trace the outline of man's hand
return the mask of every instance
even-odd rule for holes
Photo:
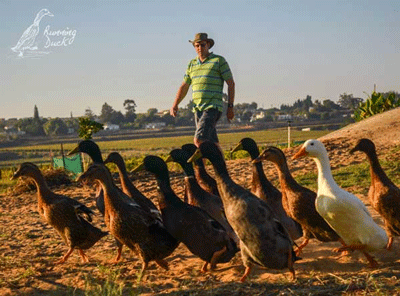
[[[234,112],[233,107],[228,107],[227,110],[227,118],[229,122],[234,118]]]
[[[178,109],[177,107],[171,107],[170,111],[170,115],[174,117],[176,117]]]

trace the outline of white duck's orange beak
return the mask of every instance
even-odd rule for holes
[[[303,146],[295,155],[293,155],[292,159],[295,159],[303,157],[307,155],[308,155],[308,153]]]

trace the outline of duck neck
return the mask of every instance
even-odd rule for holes
[[[48,186],[42,174],[36,174],[30,176],[34,183],[35,183],[37,190],[38,199],[39,199],[43,201],[48,202],[51,200],[49,198],[51,191]]]
[[[193,170],[193,165],[191,163],[183,162],[185,163],[180,163],[181,166],[184,171],[184,172],[187,177],[194,177],[195,175],[194,168]]]
[[[372,185],[376,183],[377,182],[385,183],[386,184],[390,184],[392,183],[390,179],[389,179],[384,171],[381,166],[376,153],[375,151],[370,151],[366,153],[370,164],[370,168],[371,180]]]
[[[284,188],[293,188],[294,186],[298,186],[298,184],[295,180],[291,174],[287,165],[286,161],[281,161],[283,162],[274,162],[275,167],[277,168],[278,174],[279,179],[282,190]]]
[[[104,203],[110,205],[115,208],[117,204],[116,205],[115,201],[118,200],[119,193],[117,188],[114,184],[111,175],[108,173],[94,178],[100,183],[101,188],[103,189],[104,195]]]
[[[200,186],[197,182],[194,176],[187,176],[184,178],[184,182],[187,194],[188,194],[188,199],[190,204],[191,204],[191,200],[195,199],[196,200],[201,199],[206,193],[206,191],[200,187]]]
[[[332,187],[336,185],[336,184],[333,177],[330,165],[329,159],[327,154],[324,154],[317,157],[313,158],[317,166],[318,172],[318,192],[322,192],[331,191],[335,188]]]
[[[215,173],[215,176],[217,180],[222,180],[222,179],[226,181],[231,179],[228,172],[226,164],[226,162],[222,160],[218,160],[213,162],[212,163]]]
[[[201,158],[196,161],[194,165],[194,170],[196,178],[200,178],[201,176],[205,176],[205,175],[209,176],[205,168],[203,161],[203,159]]]
[[[252,189],[255,189],[256,186],[260,186],[262,183],[264,188],[268,190],[274,190],[275,188],[272,184],[267,178],[264,172],[262,162],[256,162],[258,163],[254,163],[252,167]]]
[[[169,206],[170,205],[183,202],[176,196],[176,195],[172,188],[170,184],[169,178],[167,175],[167,178],[159,176],[156,176],[159,189],[160,192],[159,197],[159,203],[160,209],[162,209]]]
[[[139,190],[133,185],[129,178],[128,174],[126,170],[126,166],[122,163],[116,163],[118,170],[119,175],[121,183],[121,187],[122,187],[124,192],[129,195],[131,195],[131,193],[136,193],[141,194]]]

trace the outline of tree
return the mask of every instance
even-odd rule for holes
[[[339,100],[338,99],[338,104],[343,108],[348,109],[353,111],[357,109],[363,101],[363,99],[361,98],[354,98],[352,94],[348,94],[344,93],[342,95],[341,93]]]
[[[47,135],[64,135],[68,133],[68,127],[64,121],[59,118],[53,118],[55,119],[51,119],[44,124],[44,129]]]
[[[39,114],[37,106],[35,104],[34,109],[34,115],[33,117],[36,121],[37,120],[41,119],[39,118]]]
[[[40,120],[36,120],[33,118],[21,118],[23,119],[19,119],[16,125],[16,126],[19,130],[24,131],[28,134],[34,136],[41,136],[45,135],[45,133],[42,124]]]
[[[154,115],[159,111],[155,108],[151,108],[147,110],[147,116],[151,118],[155,116]]]
[[[90,139],[92,139],[92,135],[97,132],[104,129],[103,124],[94,121],[87,117],[80,117],[79,120],[79,128],[78,133],[79,137],[85,140]]]
[[[115,111],[111,106],[106,103],[104,103],[101,109],[101,111],[99,117],[100,122],[105,123],[110,122],[110,120],[112,116]]]
[[[125,116],[125,121],[128,122],[133,123],[135,120],[137,116],[136,113],[136,108],[137,106],[134,100],[128,99],[124,101],[123,105],[126,111]]]
[[[121,112],[119,111],[114,110],[111,106],[106,103],[104,103],[101,110],[100,117],[99,115],[100,122],[104,123],[108,123],[119,124],[124,121],[125,118]]]
[[[323,101],[323,106],[327,108],[327,109],[331,111],[335,109],[340,109],[340,106],[335,103],[332,101],[328,99],[327,99]]]
[[[85,110],[85,115],[83,115],[91,120],[94,120],[95,116],[95,115],[91,109],[89,108],[91,107],[87,107]]]

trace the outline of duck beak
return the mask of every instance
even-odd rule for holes
[[[143,162],[140,164],[132,170],[131,169],[131,173],[134,173],[145,170],[145,167]]]
[[[84,181],[85,177],[86,177],[85,174],[86,173],[83,173],[77,176],[79,177],[76,178],[76,182],[79,183],[83,181]]]
[[[16,171],[15,167],[13,167],[12,171],[13,169],[13,174],[10,178],[10,180],[14,180],[18,178],[19,176],[19,170]]]
[[[193,155],[188,159],[187,163],[192,163],[201,158],[202,156],[202,154],[200,150],[198,148]]]
[[[242,143],[238,143],[236,147],[232,148],[230,151],[230,157],[232,160],[232,154],[237,151],[243,150],[243,146]]]
[[[69,156],[77,153],[80,152],[79,147],[80,146],[76,146],[75,148],[67,153],[67,156]]]
[[[253,160],[250,162],[253,164],[258,163],[262,161],[262,154],[261,154]]]
[[[352,154],[357,151],[358,151],[358,147],[356,146],[350,150],[350,154]]]
[[[295,159],[303,157],[307,155],[308,155],[308,153],[303,146],[295,155],[293,155],[292,159]]]

